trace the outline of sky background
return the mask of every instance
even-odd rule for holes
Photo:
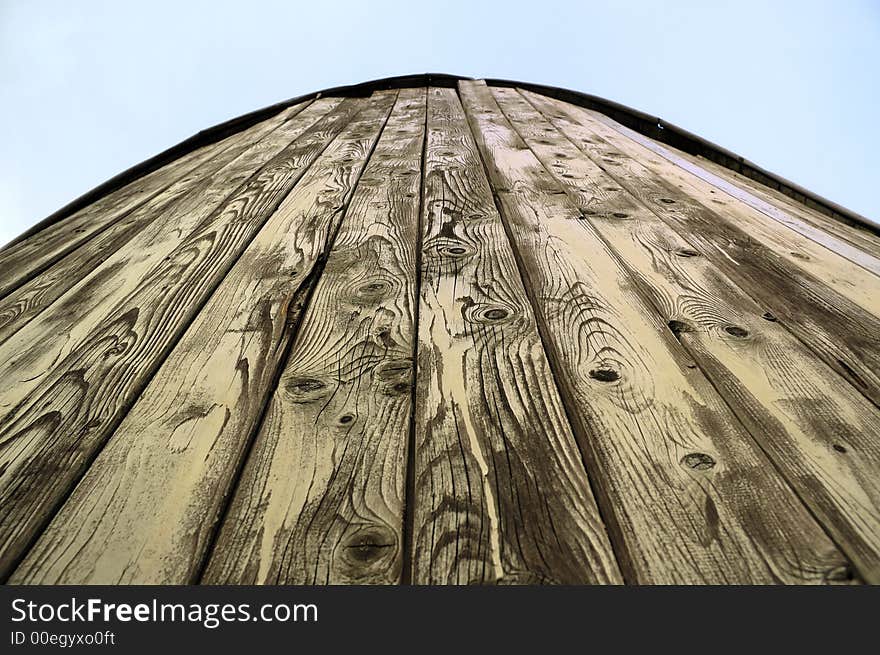
[[[213,124],[288,98],[333,86],[410,73],[439,72],[530,81],[592,93],[659,116],[746,157],[760,165],[876,221],[880,221],[880,0],[725,2],[556,2],[548,0],[489,2],[392,1],[222,2],[0,0],[0,243],[4,243],[71,200],[123,170]]]

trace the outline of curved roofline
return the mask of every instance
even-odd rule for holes
[[[559,87],[502,79],[484,78],[489,86],[518,87],[597,111],[646,136],[691,154],[701,156],[778,191],[807,206],[845,223],[880,235],[880,227],[865,217],[765,169],[739,155],[660,118],[622,104],[593,95]],[[441,73],[422,73],[382,78],[357,84],[333,87],[285,100],[209,127],[146,160],[127,169],[85,193],[51,214],[8,243],[5,247],[15,244],[142,176],[150,173],[193,150],[218,141],[266,119],[295,104],[325,96],[366,96],[377,90],[423,86],[455,87],[459,80],[472,80],[477,78]]]

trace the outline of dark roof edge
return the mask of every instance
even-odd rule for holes
[[[485,79],[490,86],[518,87],[598,111],[626,126],[656,140],[689,153],[702,156],[780,192],[805,205],[850,225],[880,234],[880,227],[864,217],[758,166],[742,157],[660,118],[600,97],[559,87],[500,79]],[[454,87],[459,80],[474,78],[442,73],[423,73],[383,78],[358,84],[339,86],[291,98],[223,122],[203,130],[152,157],[129,168],[90,190],[51,214],[8,243],[4,248],[19,242],[142,176],[150,173],[193,150],[216,142],[266,119],[293,105],[323,96],[366,96],[377,90],[428,85]]]

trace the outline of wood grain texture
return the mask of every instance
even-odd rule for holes
[[[100,323],[106,315],[133,293],[153,269],[166,263],[171,254],[206,220],[247,183],[267,162],[340,103],[337,98],[317,102],[273,133],[249,147],[226,167],[208,179],[197,189],[150,222],[141,232],[65,293],[47,309],[0,344],[0,412],[8,412],[39,384],[55,365],[69,355],[78,343],[77,339],[90,327]]]
[[[755,438],[868,582],[880,581],[880,412],[770,316],[765,317],[759,305],[696,251],[693,245],[676,233],[599,166],[602,149],[592,142],[598,137],[582,124],[556,119],[550,122],[538,109],[551,116],[558,112],[549,97],[531,96],[534,108],[516,90],[495,88],[492,92],[508,120],[609,246],[618,254],[629,274]],[[645,171],[638,179],[621,175],[621,184],[644,186],[651,176]]]
[[[459,82],[460,92],[520,260],[560,383],[567,398],[590,469],[602,491],[600,496],[625,574],[640,583],[829,583],[847,562],[698,369],[687,368],[691,360],[656,311],[645,300],[617,254],[600,237],[507,122],[484,83]]]
[[[415,428],[412,579],[416,583],[619,583],[621,578],[537,330],[536,324],[461,106],[453,89],[430,89],[422,222],[423,242]]]
[[[163,364],[72,495],[10,581],[47,584],[182,584],[194,582],[250,437],[257,426],[283,360],[305,298],[316,280],[315,266],[325,253],[348,197],[366,161],[396,92],[385,92],[346,127],[315,162],[248,247]]]
[[[228,171],[224,168],[234,161],[241,171],[247,168],[241,166],[248,158],[238,158],[245,150],[269,152],[262,147],[255,147],[255,142],[263,146],[274,141],[267,138],[268,134],[295,116],[310,103],[304,103],[287,109],[276,116],[231,137],[226,148],[208,161],[195,167],[164,190],[123,217],[118,217],[101,232],[59,260],[45,271],[13,291],[0,300],[0,344],[102,264],[156,219],[173,211],[175,203],[188,196],[189,205],[200,204],[202,210],[208,210],[212,206],[205,198],[206,189],[217,182],[222,168],[224,176]],[[278,144],[278,149],[283,144],[282,140]]]
[[[653,141],[595,112],[586,111],[596,121],[602,122],[661,158],[653,157],[646,158],[646,165],[650,168],[656,163],[657,169],[670,179],[681,183],[687,193],[708,206],[714,205],[717,215],[746,232],[750,238],[760,242],[793,265],[809,273],[842,296],[861,306],[876,317],[880,315],[880,259],[857,248],[789,214],[702,168],[693,164]]]
[[[695,184],[707,184],[692,176],[693,184],[672,182],[683,172],[668,162],[646,156],[644,148],[599,121],[591,121],[593,115],[582,109],[561,103],[554,118],[589,125],[598,138],[590,140],[600,147],[607,172],[620,181],[625,174],[631,181],[627,187],[656,212],[658,216],[693,244],[699,253],[721,270],[792,332],[818,356],[876,405],[880,406],[880,324],[877,317],[835,292],[817,279],[801,270],[719,214],[716,209],[719,205],[708,200],[704,202],[690,194]],[[712,189],[704,189],[713,198]]]
[[[876,261],[880,254],[880,235],[863,228],[845,223],[799,202],[777,190],[766,186],[741,174],[701,157],[694,156],[666,145],[667,150],[699,167],[703,168],[729,183],[755,196],[763,202],[782,210],[786,214],[795,217],[819,230],[847,242],[862,253],[851,261],[859,263],[865,254],[870,256],[868,270],[877,269]],[[847,249],[834,249],[834,243],[822,238],[818,242],[846,257],[851,251]],[[808,237],[816,232],[803,232]]]
[[[57,506],[123,417],[162,361],[248,244],[307,169],[363,105],[356,99],[347,99],[270,160],[139,279],[136,288],[114,304],[111,310],[94,322],[80,320],[67,336],[72,342],[69,353],[30,385],[19,384],[15,392],[22,396],[0,420],[0,571],[4,576],[54,512]],[[33,320],[16,338],[35,324]]]
[[[198,149],[137,180],[105,196],[92,204],[27,238],[0,250],[0,299],[31,279],[60,259],[73,251],[147,201],[166,190],[177,179],[209,163],[213,157],[222,152],[238,139],[237,133],[218,142]]]
[[[402,531],[406,453],[411,404],[412,350],[420,160],[423,140],[425,93],[424,88],[402,90],[353,196],[270,404],[203,578],[204,583],[315,584],[386,584],[399,582],[403,547]]]
[[[0,251],[0,580],[15,583],[399,584],[672,583],[880,584],[880,238],[731,171],[638,135],[605,116],[534,92],[470,81],[453,88],[430,88],[432,76],[413,76],[359,93],[328,90],[135,180]]]

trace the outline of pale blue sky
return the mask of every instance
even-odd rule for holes
[[[725,2],[556,2],[552,0],[491,2],[353,2],[338,0],[315,2],[166,2],[0,0],[0,244],[5,242],[72,199],[115,174],[210,125],[290,97],[336,85],[401,74],[430,71],[538,82],[589,92],[658,115],[875,220],[880,220],[880,127],[880,0]]]

